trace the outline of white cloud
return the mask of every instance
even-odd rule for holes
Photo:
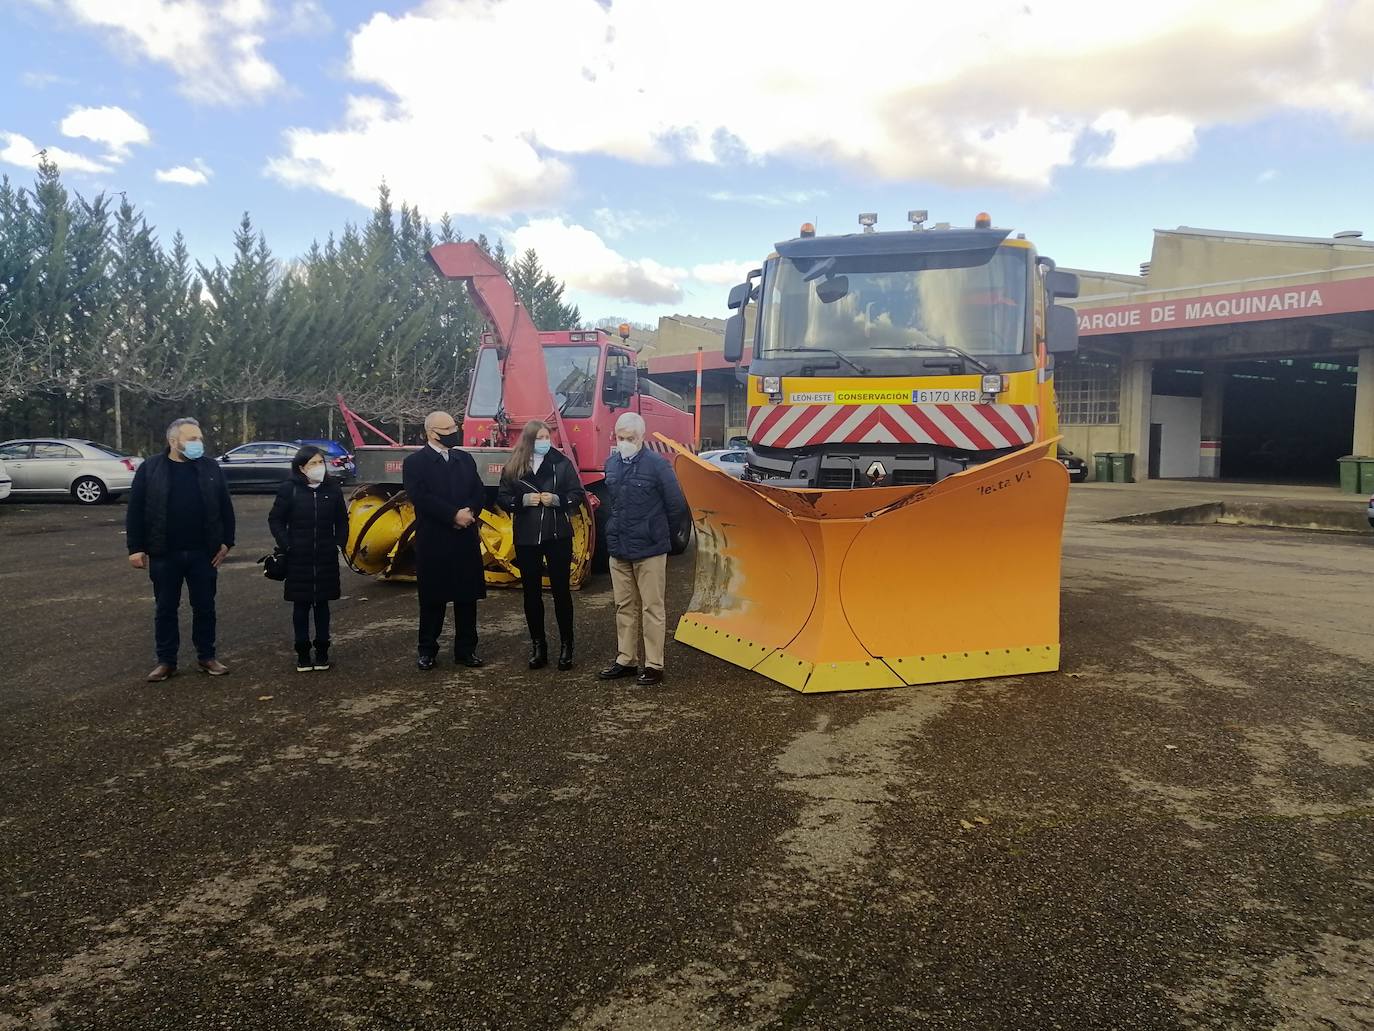
[[[1090,158],[1089,164],[1103,168],[1125,169],[1158,162],[1183,160],[1192,155],[1196,146],[1196,125],[1187,118],[1170,115],[1135,117],[1122,110],[1107,111],[1092,123],[1092,130],[1112,139],[1107,152]]]
[[[196,186],[203,185],[208,182],[211,172],[207,165],[198,160],[195,167],[183,165],[155,171],[155,178],[158,182],[188,186]]]
[[[758,262],[740,261],[727,261],[699,264],[690,269],[693,278],[703,283],[720,286],[733,286],[743,281],[748,271],[758,266]]]
[[[69,85],[73,84],[74,80],[51,72],[39,71],[26,71],[20,75],[20,82],[26,87],[32,89],[44,89],[50,86],[62,84]]]
[[[1265,184],[1273,181],[1278,178],[1279,174],[1278,170],[1271,168],[1260,172],[1256,178],[1257,184]]]
[[[569,159],[588,154],[647,166],[689,161],[735,165],[783,158],[815,167],[817,179],[845,170],[874,180],[1039,188],[1074,161],[1115,169],[1186,158],[1205,129],[1291,111],[1331,114],[1356,131],[1374,132],[1374,86],[1367,74],[1367,55],[1374,44],[1374,3],[1337,0],[1161,0],[1132,8],[1129,26],[1088,0],[1009,0],[939,5],[849,0],[843,20],[874,34],[847,58],[798,59],[816,50],[818,27],[834,22],[830,0],[702,0],[668,5],[659,0],[514,0],[424,0],[404,14],[376,13],[352,35],[347,70],[359,91],[336,126],[294,128],[270,171],[287,182],[316,186],[368,204],[383,174],[401,196],[431,211],[504,216],[558,205],[572,187]],[[806,203],[805,195],[774,194],[756,174],[741,191],[720,190],[719,199],[774,206]],[[722,24],[749,44],[747,59],[718,59]]]
[[[766,207],[783,207],[804,205],[827,196],[827,190],[783,191],[772,193],[741,193],[725,190],[709,193],[709,199],[722,202],[743,204]]]
[[[594,209],[591,216],[600,234],[605,238],[614,240],[629,235],[662,229],[673,221],[671,216],[663,214],[650,214],[633,210],[617,210],[605,207]]]
[[[114,106],[99,107],[75,107],[62,121],[59,127],[63,135],[73,138],[82,138],[106,145],[109,152],[106,159],[117,163],[126,157],[130,146],[148,144],[151,138],[148,128],[122,108]]]
[[[283,85],[280,73],[262,54],[263,32],[275,24],[276,12],[267,0],[50,0],[50,6],[59,6],[62,13],[81,25],[110,31],[114,42],[137,56],[169,66],[179,76],[182,92],[199,102],[226,103],[261,99]]]
[[[513,231],[511,241],[516,254],[533,247],[546,269],[572,288],[612,299],[649,304],[679,303],[684,296],[681,283],[688,275],[687,270],[664,266],[650,259],[630,260],[609,247],[597,233],[580,225],[569,224],[558,218],[535,219]]]
[[[0,139],[6,144],[0,150],[0,162],[34,170],[38,169],[40,146],[21,134],[0,131]],[[53,162],[64,172],[100,173],[109,171],[111,166],[98,160],[57,147],[47,146],[46,151],[48,159]]]

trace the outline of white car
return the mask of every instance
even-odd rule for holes
[[[1370,496],[1367,514],[1368,520],[1371,526],[1374,527],[1374,495]]]
[[[716,466],[735,478],[740,478],[745,470],[747,461],[747,451],[738,449],[724,449],[701,452],[698,457]]]
[[[3,464],[4,463],[0,463],[0,502],[8,497],[12,488],[12,481]]]

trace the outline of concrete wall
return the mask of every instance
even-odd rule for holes
[[[1374,263],[1374,243],[1358,240],[1321,242],[1289,240],[1261,236],[1200,234],[1183,231],[1156,231],[1147,288],[1153,290],[1171,289],[1199,284],[1229,282],[1253,277],[1320,273]]]
[[[1151,399],[1150,421],[1162,425],[1160,456],[1160,478],[1193,478],[1199,476],[1199,447],[1201,436],[1202,398],[1196,397],[1185,397],[1166,395],[1153,395]],[[1149,460],[1147,454],[1137,455],[1137,479],[1146,478],[1140,467]]]
[[[655,349],[649,353],[650,358],[676,355],[695,354],[699,347],[707,353],[718,352],[723,348],[723,337],[721,333],[670,317],[660,318]]]
[[[1093,477],[1094,454],[1101,452],[1113,452],[1123,450],[1121,443],[1121,426],[1117,423],[1107,424],[1079,425],[1060,425],[1060,431],[1063,436],[1062,446],[1084,459],[1089,465],[1089,477]]]

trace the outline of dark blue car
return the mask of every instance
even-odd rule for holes
[[[353,455],[340,443],[324,439],[299,439],[293,442],[298,446],[315,446],[325,453],[329,473],[341,479],[346,483],[351,482],[356,476],[356,466]]]

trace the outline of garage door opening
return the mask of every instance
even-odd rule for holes
[[[1300,484],[1332,484],[1337,479],[1337,459],[1349,453],[1354,427],[1356,367],[1349,356],[1304,357],[1228,363],[1223,409],[1221,474],[1224,479]]]

